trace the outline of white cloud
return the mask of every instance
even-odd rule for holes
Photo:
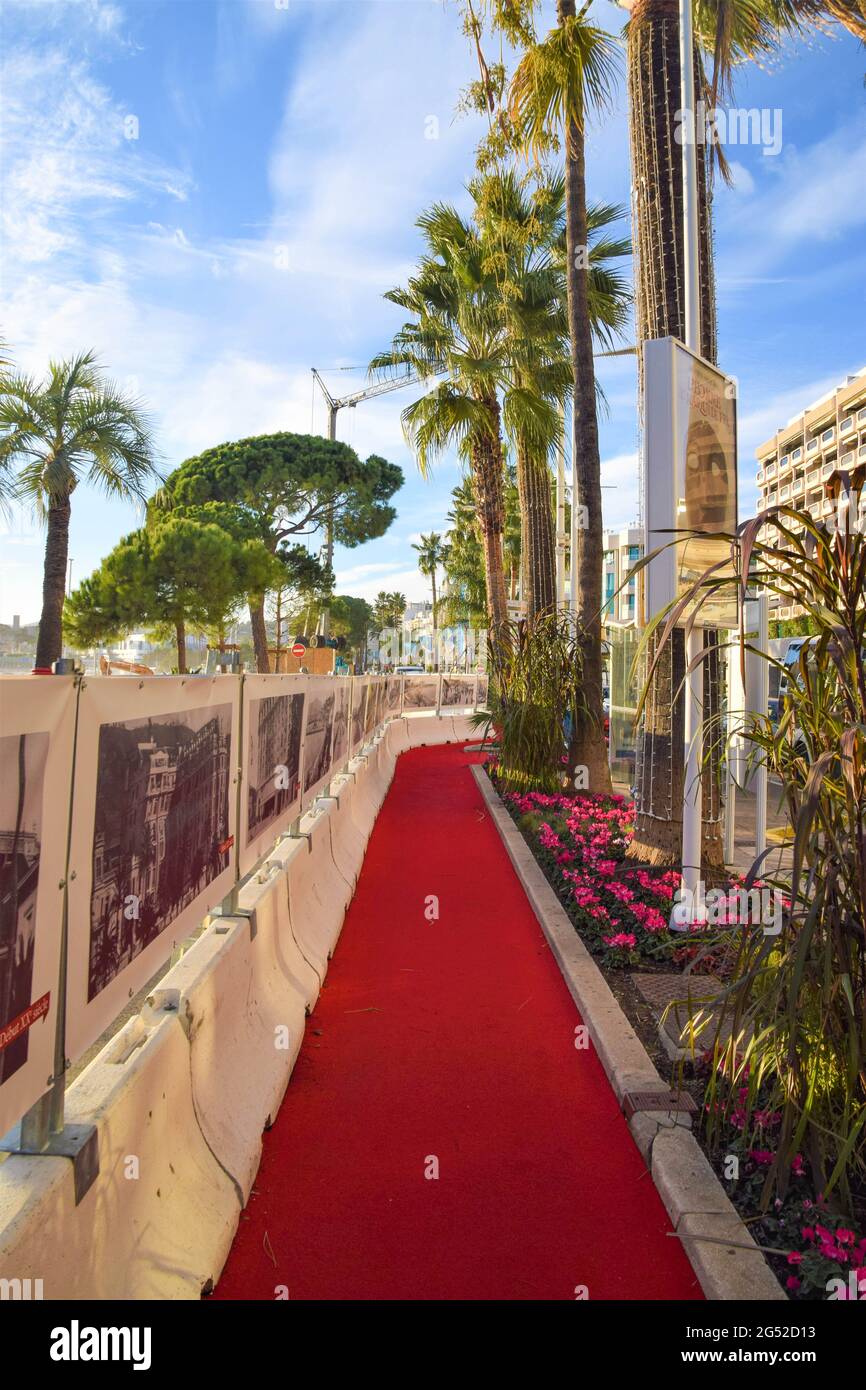
[[[632,523],[637,519],[639,507],[639,465],[637,452],[626,452],[602,460],[601,469],[603,518],[605,526],[609,528],[621,527]]]
[[[735,192],[742,195],[748,195],[754,192],[755,186],[755,181],[748,169],[740,163],[735,161],[729,161],[729,168]]]

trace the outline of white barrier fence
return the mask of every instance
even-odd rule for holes
[[[262,1131],[277,1112],[302,1041],[305,1017],[314,1005],[336,943],[370,835],[400,752],[419,744],[466,740],[473,732],[468,716],[458,710],[429,718],[392,717],[330,781],[329,794],[316,800],[236,891],[237,915],[213,917],[205,931],[160,981],[140,1013],[125,1024],[66,1093],[68,1121],[98,1130],[99,1174],[78,1202],[72,1165],[63,1157],[12,1155],[0,1165],[0,1277],[19,1290],[40,1280],[45,1299],[195,1299],[218,1279],[259,1164]],[[262,699],[254,677],[249,695]]]
[[[487,697],[485,676],[395,676],[223,675],[129,679],[13,676],[0,681],[0,1137],[52,1089],[62,1097],[63,1073],[99,1038],[210,911],[235,906],[237,889],[278,841],[317,801],[378,729],[404,717],[465,712]],[[364,816],[353,848],[341,843],[342,878],[357,872],[353,859],[364,836]],[[312,897],[325,891],[313,876],[309,888]]]

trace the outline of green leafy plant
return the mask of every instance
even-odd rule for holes
[[[512,791],[527,789],[557,790],[573,781],[575,769],[575,730],[587,716],[583,692],[581,635],[570,616],[552,610],[539,616],[531,627],[524,621],[505,623],[491,632],[490,720],[497,731],[500,745],[498,776],[503,787]]]
[[[757,1105],[779,1112],[780,1122],[761,1195],[765,1207],[776,1194],[784,1197],[798,1153],[808,1162],[815,1191],[849,1212],[863,1199],[866,1165],[866,538],[844,520],[829,531],[806,512],[784,505],[761,513],[728,536],[733,566],[718,564],[705,572],[662,621],[662,645],[675,626],[725,588],[761,589],[801,608],[817,634],[801,651],[777,725],[763,711],[740,720],[738,730],[748,741],[752,759],[780,781],[793,835],[792,878],[764,878],[782,897],[781,928],[775,935],[752,929],[734,932],[736,953],[715,1036],[707,1098],[709,1139],[721,1142],[733,1108],[741,1109],[747,1129]],[[740,654],[757,650],[741,625]],[[751,887],[769,850],[753,864],[745,884]],[[720,1038],[724,1019],[732,1025],[729,1042]]]

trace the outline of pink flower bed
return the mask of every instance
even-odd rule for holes
[[[626,852],[634,827],[633,806],[623,797],[582,795],[575,797],[537,792],[505,793],[503,798],[532,845],[538,859],[588,946],[611,964],[625,965],[668,957],[682,938],[673,938],[668,929],[672,900],[679,883],[678,872],[648,870],[626,859]]]

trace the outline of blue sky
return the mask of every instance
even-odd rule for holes
[[[2,331],[20,365],[40,374],[49,358],[94,346],[115,377],[148,402],[163,470],[220,441],[281,429],[325,432],[326,414],[312,387],[311,365],[322,370],[336,395],[364,385],[363,364],[388,341],[401,316],[380,295],[406,278],[419,247],[413,218],[435,198],[461,203],[479,128],[453,115],[457,93],[475,73],[454,5],[440,0],[157,0],[5,0],[2,9]],[[736,85],[736,105],[782,110],[782,149],[772,158],[755,146],[729,148],[736,186],[717,190],[716,214],[720,363],[739,380],[741,514],[754,509],[754,446],[806,404],[866,362],[866,126],[865,51],[842,32],[789,44],[767,68],[743,68]],[[446,457],[429,483],[419,479],[402,436],[399,413],[410,397],[402,391],[342,413],[337,432],[363,455],[379,452],[403,465],[408,480],[397,500],[400,515],[385,538],[337,555],[338,589],[371,597],[382,587],[425,596],[411,544],[422,530],[442,529],[459,466]],[[627,524],[637,513],[637,435],[634,362],[624,359],[600,365],[611,412],[601,423],[604,494],[608,524]],[[4,526],[0,575],[0,621],[38,618],[43,538],[29,515]],[[83,489],[73,499],[73,582],[92,570],[117,538],[137,524],[136,511]],[[591,135],[588,165],[589,197],[628,204],[629,182],[624,94],[613,113]],[[596,0],[597,21],[619,33],[624,12]]]

